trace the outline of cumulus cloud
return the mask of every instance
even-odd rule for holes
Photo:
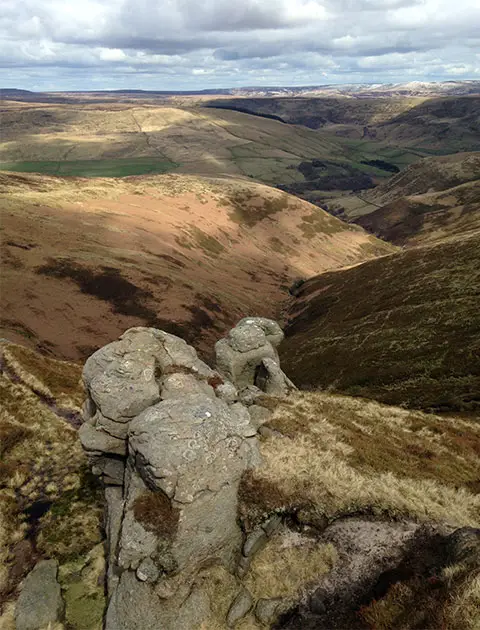
[[[0,84],[36,89],[87,89],[102,84],[105,88],[136,87],[155,89],[192,89],[259,84],[301,85],[328,82],[371,82],[460,77],[479,78],[479,47],[480,4],[476,0],[299,0],[176,0],[2,0],[0,19]]]

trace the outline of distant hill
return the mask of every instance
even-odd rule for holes
[[[480,149],[480,96],[475,94],[463,96],[428,94],[421,95],[405,93],[399,94],[395,97],[379,92],[364,98],[351,98],[344,95],[303,95],[299,98],[293,97],[282,97],[264,98],[258,97],[215,99],[206,104],[210,107],[236,109],[258,115],[274,115],[289,123],[328,131],[337,136],[358,140],[372,140],[378,143],[383,142],[419,150],[437,150],[445,153]]]
[[[12,88],[6,88],[0,89],[1,98],[8,100],[32,100],[36,97],[41,102],[49,98],[53,100],[60,97],[71,98],[79,98],[83,97],[100,99],[112,96],[123,96],[137,98],[180,96],[209,96],[213,95],[248,96],[298,96],[345,95],[353,97],[384,96],[438,96],[480,94],[480,81],[467,80],[461,81],[427,82],[416,81],[405,83],[375,84],[331,84],[312,86],[260,86],[196,90],[144,90],[136,89],[91,91],[59,92],[42,93]]]
[[[287,338],[281,348],[282,367],[295,383],[303,388],[324,388],[414,408],[471,410],[480,408],[480,312],[478,307],[480,296],[480,238],[478,234],[469,238],[460,238],[434,246],[416,248],[365,263],[349,269],[326,273],[308,280],[300,289],[288,312]]]
[[[275,120],[267,120],[237,112],[165,106],[135,106],[126,104],[56,105],[6,104],[2,112],[2,145],[0,149],[0,169],[63,175],[96,176],[120,176],[173,171],[205,175],[227,174],[252,177],[267,183],[288,183],[304,180],[297,168],[302,161],[320,157],[345,161],[345,152],[334,139],[321,137],[310,130],[283,124]]]
[[[29,174],[4,173],[0,175],[2,214],[2,336],[28,345],[59,358],[80,360],[133,325],[147,324],[170,330],[205,350],[240,318],[251,313],[270,316],[278,311],[288,297],[288,288],[295,279],[351,264],[393,251],[394,247],[367,234],[361,227],[345,224],[312,205],[287,194],[249,180],[171,175],[116,179],[60,178]]]

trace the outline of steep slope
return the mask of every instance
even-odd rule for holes
[[[386,137],[392,142],[398,142],[405,146],[413,146],[419,148],[437,149],[443,152],[447,149],[451,152],[456,151],[478,150],[480,146],[480,98],[477,94],[473,96],[428,99],[411,109],[404,111],[394,118],[380,126],[376,133],[380,137]]]
[[[426,409],[480,409],[480,313],[478,308],[480,291],[480,238],[478,234],[469,238],[461,238],[433,246],[412,249],[341,271],[326,273],[309,280],[299,289],[296,300],[290,307],[285,342],[280,350],[285,372],[301,387],[328,388],[385,402]]]
[[[340,210],[349,218],[353,218],[373,213],[384,206],[410,196],[443,191],[456,187],[469,182],[477,182],[480,178],[480,152],[466,152],[443,156],[427,157],[405,168],[399,173],[379,185],[373,190],[365,191],[361,194],[335,199],[330,208]],[[468,199],[467,203],[474,202],[476,198],[467,193]]]
[[[60,178],[9,173],[1,175],[3,212],[2,305],[2,335],[13,341],[21,341],[60,358],[81,359],[131,326],[147,323],[180,334],[204,351],[232,324],[246,314],[275,315],[287,297],[293,279],[352,264],[390,252],[394,249],[355,226],[346,225],[316,207],[284,193],[245,179],[206,179],[176,175],[115,179]]]
[[[480,178],[478,180],[459,185],[442,191],[402,197],[366,215],[361,216],[354,222],[363,227],[368,231],[385,240],[400,245],[408,245],[427,244],[463,234],[471,234],[480,230]]]

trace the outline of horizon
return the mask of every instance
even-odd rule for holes
[[[358,0],[247,0],[233,6],[226,0],[215,0],[199,5],[192,0],[88,0],[80,4],[58,0],[4,0],[0,20],[0,82],[33,91],[90,91],[123,89],[134,79],[138,89],[160,91],[196,91],[230,85],[232,89],[252,84],[301,86],[318,85],[323,79],[330,84],[397,83],[416,81],[474,80],[480,77],[480,40],[477,26],[480,21],[480,6],[476,0]]]
[[[434,85],[468,83],[480,83],[480,79],[472,79],[417,80],[405,81],[394,81],[383,82],[379,81],[357,82],[336,82],[309,84],[301,84],[295,85],[291,84],[265,85],[259,84],[253,85],[239,85],[219,86],[204,88],[176,89],[161,88],[155,89],[148,89],[137,87],[129,87],[105,89],[59,89],[39,90],[17,87],[0,87],[0,92],[7,91],[21,91],[33,93],[47,93],[52,94],[59,93],[110,93],[115,92],[122,93],[126,92],[159,93],[183,93],[187,95],[192,93],[221,91],[244,90],[288,90],[332,88],[345,86],[360,87],[400,87],[416,84],[420,86],[425,85]]]

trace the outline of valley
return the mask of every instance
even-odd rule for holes
[[[480,550],[479,450],[480,378],[480,81],[415,82],[406,83],[156,92],[137,90],[38,93],[16,89],[2,90],[0,164],[1,251],[0,380],[0,630],[266,630],[411,630],[478,630]]]

